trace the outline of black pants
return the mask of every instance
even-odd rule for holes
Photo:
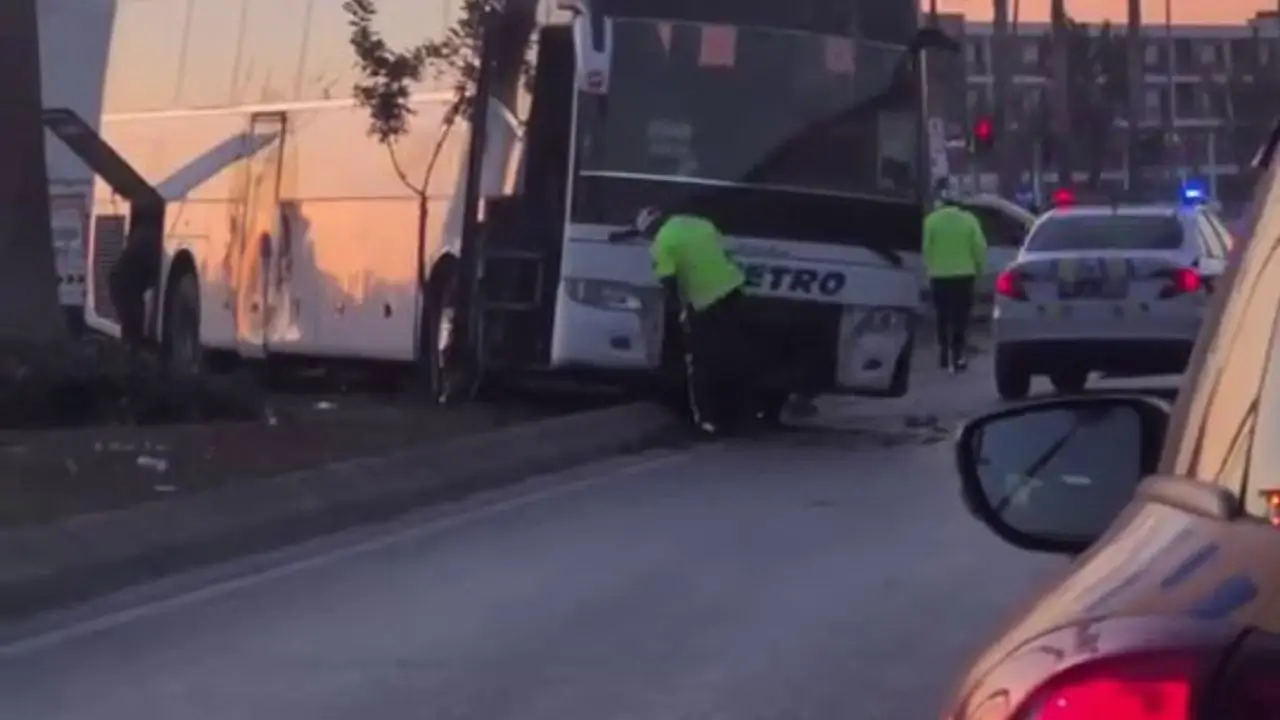
[[[696,424],[710,423],[720,430],[730,430],[740,426],[754,416],[757,409],[754,364],[744,316],[742,294],[736,291],[703,310],[690,312],[685,330],[686,359],[690,407]]]
[[[944,361],[956,359],[965,355],[967,348],[967,332],[972,310],[975,280],[973,276],[934,278],[930,279],[932,300],[936,317],[938,345]]]

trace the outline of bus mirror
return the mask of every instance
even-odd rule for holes
[[[961,50],[961,44],[938,27],[928,26],[918,30],[909,47],[909,53],[918,54],[924,50],[935,49],[958,54]]]
[[[580,91],[597,95],[604,95],[608,94],[612,49],[612,23],[597,13],[586,12],[574,16],[572,23],[573,40],[578,61],[576,69],[576,85]]]

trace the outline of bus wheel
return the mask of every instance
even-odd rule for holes
[[[914,334],[907,341],[895,363],[892,377],[886,395],[890,397],[903,397],[908,393],[910,385],[914,347]]]
[[[174,375],[187,376],[200,374],[203,369],[203,355],[200,338],[200,300],[198,282],[195,275],[188,272],[181,275],[176,281],[167,298],[165,310],[163,353],[166,368]]]
[[[449,388],[447,366],[451,349],[455,311],[451,290],[451,277],[434,278],[425,292],[420,332],[420,370],[425,391],[435,403],[444,403],[449,399]]]

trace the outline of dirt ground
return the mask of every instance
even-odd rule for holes
[[[122,426],[36,432],[0,431],[0,528],[46,523],[70,516],[112,510],[180,494],[194,493],[230,482],[269,476],[343,460],[376,455],[570,410],[550,410],[523,403],[442,408],[409,401],[355,395],[326,397],[289,397],[273,399],[269,415],[260,422],[148,427]]]

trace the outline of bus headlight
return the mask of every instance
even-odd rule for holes
[[[639,289],[628,284],[606,281],[568,278],[564,280],[565,290],[570,299],[577,303],[604,310],[631,312],[640,312],[644,305]]]
[[[905,309],[858,306],[849,306],[844,309],[841,320],[839,353],[837,367],[837,384],[845,388],[882,391],[887,389],[892,380],[894,367],[909,338],[911,314]]]
[[[855,340],[860,336],[872,334],[879,335],[894,335],[906,330],[908,314],[900,309],[870,307],[872,308],[859,308],[860,314],[850,326],[849,339]]]

